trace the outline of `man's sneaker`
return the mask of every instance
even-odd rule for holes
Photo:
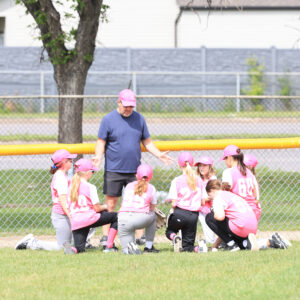
[[[290,240],[288,240],[278,233],[277,232],[273,235],[275,235],[277,239],[281,241],[285,246],[287,248],[292,246],[292,244],[288,241]]]
[[[230,246],[226,245],[226,248],[225,246],[224,251],[228,251],[233,252],[238,251],[240,250],[239,246],[235,243],[234,244]]]
[[[118,248],[114,247],[110,248],[106,247],[105,248],[103,251],[104,253],[108,253],[117,252],[118,250]]]
[[[76,254],[77,252],[76,248],[72,247],[70,243],[70,242],[67,241],[63,243],[64,252],[67,256],[68,255]]]
[[[104,235],[100,240],[100,244],[103,248],[104,250],[107,244],[108,236]]]
[[[180,236],[179,235],[175,235],[175,238],[174,236],[172,243],[173,241],[174,252],[177,253],[182,251],[182,240]]]
[[[34,239],[34,238],[33,234],[29,234],[27,235],[21,240],[16,244],[15,249],[18,250],[23,250],[27,249],[27,246],[29,242],[33,239]]]
[[[198,243],[198,253],[204,253],[208,252],[208,248],[206,244],[205,240],[201,239],[201,238],[200,236]]]
[[[270,246],[271,248],[282,249],[287,249],[286,245],[274,234],[273,234],[271,238],[270,240],[269,238]]]
[[[153,246],[150,248],[145,247],[143,251],[145,252],[143,253],[159,253],[159,250],[157,249]]]
[[[131,242],[129,243],[128,244],[128,254],[133,255],[141,255],[142,253],[142,252],[136,244],[137,243]]]
[[[259,246],[257,242],[256,237],[253,233],[250,233],[248,236],[247,240],[247,244],[246,249],[253,251],[257,251],[259,250]]]
[[[145,235],[140,236],[142,237],[136,239],[136,244],[139,245],[143,245],[147,242],[146,241]]]

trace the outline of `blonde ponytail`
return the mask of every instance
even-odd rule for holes
[[[138,180],[137,184],[135,185],[134,194],[137,195],[141,196],[141,195],[147,191],[148,183],[145,178],[144,176],[142,180]]]
[[[71,202],[77,202],[79,193],[79,189],[81,178],[81,177],[83,174],[82,172],[78,172],[77,174],[76,172],[72,179],[72,181],[70,195]]]
[[[187,179],[187,185],[194,191],[196,190],[197,184],[197,176],[195,172],[192,168],[188,162],[186,162],[185,175],[186,173]]]

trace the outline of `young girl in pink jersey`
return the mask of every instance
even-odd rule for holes
[[[38,240],[31,234],[27,235],[24,239],[17,243],[16,248],[17,250],[21,249],[44,250],[60,250],[65,242],[71,242],[72,237],[71,226],[69,217],[70,217],[67,207],[67,197],[69,190],[70,181],[68,178],[67,173],[72,167],[72,159],[77,157],[77,155],[69,153],[66,149],[59,149],[52,156],[53,165],[50,170],[50,174],[54,174],[51,184],[51,190],[53,206],[51,217],[52,223],[55,229],[57,242],[50,242]]]
[[[248,249],[251,250],[260,250],[256,241],[255,234],[257,230],[257,222],[255,214],[246,201],[242,198],[230,192],[221,190],[221,183],[217,180],[211,180],[207,183],[206,190],[208,195],[213,201],[213,212],[206,215],[206,222],[208,225],[227,245],[226,250],[233,251]]]
[[[171,185],[168,196],[168,200],[171,200],[174,211],[169,217],[166,232],[166,237],[173,242],[174,252],[185,251],[191,252],[198,251],[198,247],[194,247],[197,228],[197,223],[202,199],[207,197],[201,178],[197,176],[196,172],[192,168],[194,161],[192,155],[188,152],[182,152],[178,157],[178,164],[181,169],[183,174],[173,179]],[[182,238],[177,234],[180,229],[182,233]]]
[[[257,241],[260,249],[276,248],[279,249],[287,249],[290,245],[291,247],[291,243],[281,235],[279,233],[275,232],[269,239],[258,239]],[[245,154],[244,157],[244,162],[246,166],[253,174],[256,178],[256,173],[255,169],[258,164],[258,161],[256,157],[252,154]],[[256,199],[259,200],[259,194],[260,196],[258,183],[256,180],[255,184],[256,194]]]
[[[199,245],[201,242],[202,244],[203,251],[206,251],[207,247],[206,248],[206,243],[210,243],[212,244],[215,242],[216,238],[214,233],[207,225],[205,221],[205,218],[207,214],[211,212],[212,201],[211,200],[207,198],[208,199],[203,199],[201,209],[200,207],[199,216],[199,220],[202,226],[203,231],[205,239],[203,242],[199,241]],[[205,188],[208,181],[213,179],[217,179],[215,170],[213,168],[213,160],[211,157],[205,156],[201,156],[195,163],[197,175],[202,179]]]
[[[142,254],[142,253],[135,243],[135,230],[145,228],[145,236],[146,240],[145,244],[144,253],[157,253],[159,252],[153,245],[154,238],[156,230],[156,215],[154,211],[157,201],[154,195],[156,191],[154,186],[149,183],[153,175],[152,167],[146,164],[142,164],[137,169],[137,173],[136,175],[138,180],[130,183],[126,186],[123,194],[121,207],[119,211],[118,224],[119,235],[122,247],[123,254]]]
[[[70,194],[69,206],[71,225],[74,240],[75,248],[72,248],[69,242],[64,243],[65,253],[70,254],[84,252],[85,250],[86,241],[90,228],[98,227],[107,224],[111,224],[108,236],[107,246],[103,252],[114,252],[113,244],[117,231],[117,213],[113,212],[107,212],[107,204],[100,205],[96,187],[88,182],[97,168],[93,166],[92,162],[86,159],[80,159],[75,164],[75,174],[72,179]]]
[[[257,198],[258,192],[255,187],[258,186],[256,178],[249,169],[245,166],[244,161],[244,155],[238,147],[234,145],[228,145],[224,150],[221,160],[225,160],[225,162],[228,168],[223,171],[222,180],[222,189],[225,190],[230,191],[245,199],[253,210],[255,214],[258,222],[261,215],[261,207],[259,202]]]

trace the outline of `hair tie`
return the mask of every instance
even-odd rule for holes
[[[57,169],[57,167],[54,163],[52,167],[53,169]]]

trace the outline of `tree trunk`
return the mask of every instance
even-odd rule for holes
[[[82,124],[83,102],[83,98],[59,98],[59,124],[58,143],[82,143]],[[68,72],[67,68],[63,68],[57,75],[55,71],[55,78],[58,88],[59,95],[84,95],[84,88],[86,80],[86,74],[75,72]]]

